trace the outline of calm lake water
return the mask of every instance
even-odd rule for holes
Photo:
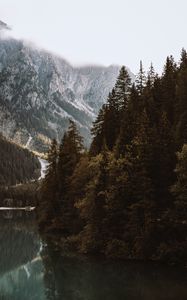
[[[0,217],[0,300],[106,300],[187,300],[187,270],[171,267],[165,267],[155,264],[108,262],[94,259],[72,258],[64,258],[55,246],[43,244],[37,230],[34,214],[30,212],[1,212]]]

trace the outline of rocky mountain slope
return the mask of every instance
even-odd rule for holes
[[[48,52],[36,48],[21,41],[13,39],[6,39],[0,38],[0,132],[7,137],[20,144],[25,145],[29,148],[40,152],[46,150],[52,138],[62,139],[64,131],[67,127],[69,118],[73,119],[77,124],[81,133],[85,138],[86,144],[89,144],[90,138],[90,127],[99,109],[106,100],[108,94],[114,84],[119,71],[119,66],[111,66],[107,67],[97,66],[89,66],[77,68],[72,66],[65,60]]]

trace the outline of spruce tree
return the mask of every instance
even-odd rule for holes
[[[58,148],[57,141],[53,138],[52,143],[47,156],[48,165],[45,178],[43,180],[40,192],[41,195],[39,204],[40,218],[39,217],[40,228],[45,227],[45,231],[48,226],[51,225],[59,210],[57,193],[58,189],[57,172],[57,168]]]
[[[62,217],[60,222],[62,231],[65,235],[72,232],[74,226],[71,226],[71,223],[76,214],[74,206],[74,200],[70,197],[71,193],[70,188],[71,177],[83,153],[84,147],[83,148],[82,138],[79,134],[75,124],[71,119],[70,121],[69,128],[65,134],[60,145],[59,154],[58,164],[57,168],[58,172],[58,183],[59,201],[60,209]]]
[[[112,93],[110,93],[108,97],[107,102],[104,118],[103,129],[103,148],[105,142],[107,147],[110,152],[113,148],[115,144],[118,134],[119,134],[120,122],[119,123],[121,113],[120,113],[117,99],[116,96],[115,91],[113,88]]]
[[[96,119],[93,123],[93,128],[92,126],[91,132],[93,139],[90,148],[89,153],[91,156],[95,156],[101,152],[103,146],[104,136],[104,121],[106,109],[106,105],[103,105],[99,112],[99,113]]]
[[[159,143],[157,147],[157,151],[155,157],[156,162],[157,166],[156,170],[157,170],[155,178],[156,194],[157,199],[160,204],[160,208],[168,205],[172,199],[169,190],[175,179],[174,169],[176,164],[175,145],[172,127],[167,117],[167,112],[162,112],[159,122],[158,127]]]
[[[85,197],[81,199],[76,205],[80,212],[80,214],[85,223],[85,226],[80,234],[81,240],[81,244],[80,248],[81,252],[90,253],[101,253],[103,249],[104,241],[106,237],[106,233],[103,228],[105,228],[103,223],[105,215],[106,190],[107,184],[107,172],[108,158],[107,154],[104,149],[101,154],[91,159],[89,167],[92,175],[90,180],[87,184],[85,193]]]
[[[146,86],[149,86],[150,88],[154,87],[155,78],[156,76],[154,68],[152,63],[151,62],[150,68],[148,72],[147,81]]]
[[[177,163],[175,171],[177,176],[177,180],[175,184],[172,186],[171,190],[176,199],[177,215],[178,220],[182,221],[186,221],[187,215],[187,145],[185,144],[184,143],[182,150],[182,151],[177,153]]]
[[[65,133],[60,145],[59,151],[58,170],[58,174],[59,190],[60,194],[64,194],[65,196],[68,186],[68,181],[70,177],[72,175],[76,165],[80,159],[81,155],[83,152],[84,147],[83,146],[83,142],[82,138],[79,134],[75,124],[72,120],[69,120],[69,127],[66,133]]]
[[[104,140],[109,150],[112,150],[116,143],[116,141],[120,131],[120,120],[125,117],[123,112],[126,111],[128,105],[130,92],[131,88],[131,79],[126,68],[123,66],[121,69],[114,88],[108,97],[107,104],[103,106],[99,113],[98,117],[94,123],[93,122],[92,134],[94,138],[90,148],[90,155],[96,155],[102,151]]]
[[[143,67],[142,61],[140,61],[140,67],[139,72],[136,78],[136,87],[139,93],[139,95],[142,95],[144,87],[145,87],[146,83],[146,78],[145,73]]]
[[[172,126],[173,125],[175,117],[175,110],[176,90],[176,81],[177,69],[176,64],[172,56],[168,57],[167,57],[162,78],[162,93],[161,97],[162,103],[162,110],[166,112],[167,113],[167,117]]]
[[[125,66],[122,66],[114,88],[115,92],[115,96],[114,101],[115,99],[115,106],[119,109],[117,110],[122,111],[126,109],[128,104],[130,91],[131,87],[131,79]]]
[[[131,89],[131,79],[126,68],[123,66],[121,69],[114,88],[110,94],[109,95],[106,107],[103,126],[104,130],[104,139],[109,150],[113,149],[115,145],[120,132],[121,122],[123,122],[126,118],[126,112],[128,107]]]
[[[183,48],[181,55],[181,59],[179,68],[178,73],[176,87],[176,99],[175,106],[174,106],[176,114],[175,119],[175,136],[177,144],[177,150],[181,149],[182,145],[187,142],[187,54],[185,50]]]

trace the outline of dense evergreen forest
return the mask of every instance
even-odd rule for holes
[[[0,134],[0,158],[1,156],[0,163],[0,186],[4,186],[13,185],[19,183],[24,183],[32,179],[38,179],[40,172],[40,164],[36,156],[26,149],[22,148],[15,144],[7,140]]]
[[[149,71],[146,75],[141,62],[135,84],[132,83],[126,68],[122,67],[114,87],[93,125],[92,132],[93,140],[88,152],[84,149],[82,140],[72,120],[68,129],[59,146],[54,139],[48,154],[49,166],[40,190],[40,200],[38,209],[40,230],[44,233],[58,237],[60,245],[67,250],[77,251],[81,253],[103,255],[111,258],[160,260],[171,263],[187,264],[187,241],[186,237],[187,229],[187,53],[183,48],[180,62],[176,64],[172,56],[167,57],[162,76],[155,74],[152,64]]]
[[[0,206],[9,206],[18,207],[33,206],[37,206],[38,190],[40,182],[38,181],[32,181],[34,182],[29,182],[24,184],[20,184],[12,186],[1,186],[0,189]]]

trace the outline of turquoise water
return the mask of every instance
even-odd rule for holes
[[[187,300],[187,272],[181,268],[170,267],[166,267],[151,263],[104,262],[98,259],[68,258],[63,257],[56,247],[51,245],[43,244],[37,230],[34,214],[30,212],[16,212],[9,214],[3,212],[0,216],[0,300],[35,300],[123,300]]]

